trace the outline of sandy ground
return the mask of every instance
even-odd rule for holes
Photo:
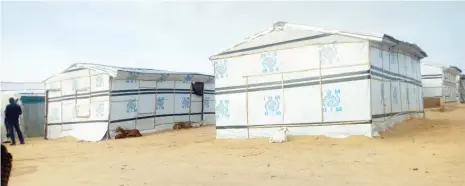
[[[204,128],[148,135],[141,138],[105,141],[96,143],[77,142],[73,139],[64,139],[49,141],[38,139],[29,139],[27,145],[11,147],[8,146],[14,157],[12,177],[10,182],[11,186],[121,186],[157,185],[166,186],[183,185],[236,186],[240,185],[261,186],[279,185],[334,186],[347,185],[360,186],[364,185],[389,186],[465,186],[465,105],[448,108],[445,112],[428,111],[426,120],[412,120],[404,124],[395,126],[392,131],[383,133],[383,138],[371,139],[357,136],[346,139],[331,139],[324,137],[291,137],[289,143],[271,144],[266,139],[246,140],[214,140],[214,127]]]

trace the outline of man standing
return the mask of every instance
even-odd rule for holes
[[[7,130],[8,128],[11,139],[11,145],[16,145],[15,140],[15,129],[16,131],[21,144],[24,144],[24,140],[19,124],[19,117],[22,113],[22,110],[20,106],[16,104],[15,99],[11,97],[10,99],[9,97],[9,102],[10,104],[6,106],[5,111],[5,116],[6,124],[8,125]]]

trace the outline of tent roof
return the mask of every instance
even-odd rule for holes
[[[462,70],[459,68],[455,66],[450,66],[450,68],[454,68],[455,69],[460,73],[462,73]]]
[[[286,22],[276,22],[272,27],[247,38],[241,42],[215,55],[210,57],[210,60],[218,59],[225,55],[236,53],[263,48],[294,42],[319,38],[334,35],[339,35],[366,40],[384,43],[394,46],[401,46],[410,53],[416,54],[421,59],[427,57],[427,55],[418,45],[398,40],[391,36],[386,34],[372,34],[356,32],[352,32],[329,29],[322,28],[288,23]],[[272,38],[264,37],[266,36],[273,36]]]
[[[89,69],[103,73],[105,73],[113,77],[117,76],[118,71],[129,72],[137,72],[143,74],[178,74],[182,75],[183,74],[200,75],[204,75],[204,74],[189,72],[179,72],[162,70],[143,68],[122,67],[106,65],[99,64],[85,63],[77,63],[73,64],[61,73],[69,72],[82,69]]]
[[[45,84],[42,82],[0,82],[0,91],[23,91],[27,92],[36,91],[45,91]]]
[[[434,63],[432,63],[428,61],[426,62],[421,62],[422,66],[423,65],[431,66],[441,68],[445,70],[452,70],[452,69],[456,71],[460,74],[462,72],[461,69],[455,66],[448,66],[440,64]]]
[[[151,75],[163,75],[165,74],[182,76],[191,75],[201,76],[214,77],[211,75],[192,72],[178,72],[172,71],[143,68],[121,67],[116,66],[104,65],[100,64],[84,63],[75,63],[60,73],[61,74],[65,73],[84,69],[88,69],[102,73],[106,74],[112,77],[116,77],[118,76],[118,72],[139,73],[142,75],[144,74]],[[47,82],[50,78],[54,77],[56,75],[52,75],[52,76],[44,80],[43,82]]]

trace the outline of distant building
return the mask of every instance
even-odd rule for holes
[[[437,64],[428,63],[424,62],[421,69],[422,76],[423,92],[423,96],[425,99],[425,101],[430,100],[435,103],[434,105],[432,102],[432,106],[436,105],[437,101],[432,98],[443,98],[445,103],[454,102],[458,101],[459,83],[461,70],[454,66],[449,66],[449,67]]]

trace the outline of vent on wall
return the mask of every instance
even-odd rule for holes
[[[276,22],[273,26],[273,31],[281,31],[285,28],[286,22],[280,21],[278,22]]]

